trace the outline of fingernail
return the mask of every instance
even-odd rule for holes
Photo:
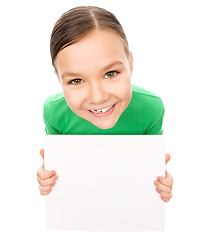
[[[54,170],[53,175],[56,175],[56,172]]]
[[[56,181],[58,178],[57,174],[55,177]]]
[[[168,199],[164,197],[161,197],[162,200],[166,202],[168,201]]]

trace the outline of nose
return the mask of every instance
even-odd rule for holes
[[[100,83],[90,83],[92,84],[88,85],[88,94],[87,101],[91,104],[100,104],[107,100],[108,100],[109,96],[109,95],[106,90],[104,85]]]

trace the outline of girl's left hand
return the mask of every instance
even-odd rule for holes
[[[156,186],[157,187],[156,190],[161,196],[161,198],[164,202],[168,202],[172,196],[172,192],[171,194],[172,189],[173,179],[171,175],[165,170],[165,177],[166,178],[158,176],[156,181],[154,181],[154,183]],[[171,157],[170,154],[166,154],[165,157],[165,165],[169,161]]]

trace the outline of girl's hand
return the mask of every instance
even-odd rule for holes
[[[44,169],[44,160],[43,162],[43,163],[39,169],[38,168],[37,175],[37,179],[39,183],[39,188],[41,196],[42,195],[47,195],[51,192],[52,188],[55,184],[55,182],[58,178],[55,171],[45,171]],[[44,159],[44,149],[41,149],[40,152],[41,157],[42,155],[43,161]]]
[[[158,176],[156,181],[154,181],[154,183],[156,186],[157,187],[156,190],[162,197],[161,198],[164,202],[168,202],[172,196],[171,190],[172,190],[173,179],[171,175],[165,170],[165,177],[166,178]],[[165,157],[165,165],[169,161],[171,157],[170,154],[166,154]]]

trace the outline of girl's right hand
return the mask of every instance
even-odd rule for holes
[[[39,188],[41,196],[42,195],[47,195],[51,192],[52,188],[55,184],[55,182],[58,178],[55,171],[45,171],[44,169],[44,160],[43,162],[43,163],[39,169],[38,168],[37,175],[37,179],[39,183]],[[42,155],[43,161],[44,159],[44,149],[41,149],[40,152],[41,157]]]

